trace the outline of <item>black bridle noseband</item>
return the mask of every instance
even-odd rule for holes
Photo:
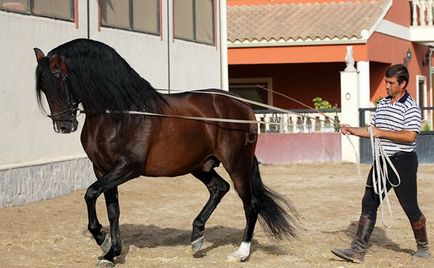
[[[56,70],[52,71],[52,75],[58,79],[60,84],[61,84],[66,93],[66,94],[68,109],[65,110],[54,114],[46,115],[54,121],[65,122],[72,122],[76,120],[76,112],[79,111],[78,106],[79,102],[73,98],[72,97],[70,90],[69,91],[67,80],[68,76],[59,69],[54,69]]]

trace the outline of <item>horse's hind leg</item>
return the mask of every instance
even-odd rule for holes
[[[205,184],[210,194],[210,196],[207,202],[193,222],[193,228],[191,238],[191,242],[193,254],[197,253],[202,247],[205,241],[204,237],[204,233],[205,225],[207,221],[223,197],[230,189],[230,185],[222,178],[218,175],[214,169],[212,169],[208,172],[200,171],[196,171],[192,172],[193,175]]]
[[[261,178],[257,159],[254,158],[251,172],[247,173],[246,169],[239,168],[234,172],[229,173],[235,188],[243,202],[246,218],[246,227],[244,233],[243,240],[238,250],[228,257],[232,260],[243,261],[248,258],[254,230],[258,217],[261,217],[264,228],[267,234],[279,240],[288,237],[292,237],[296,235],[296,231],[301,227],[296,210],[280,195],[266,187],[263,183]],[[289,209],[290,215],[285,209]]]
[[[249,175],[243,167],[234,172],[229,175],[233,181],[235,190],[236,190],[243,203],[243,207],[245,212],[246,224],[241,245],[240,245],[239,249],[228,256],[228,260],[233,261],[245,261],[249,257],[250,253],[250,248],[253,235],[255,227],[258,217],[259,208],[255,206],[256,202],[253,198],[252,193],[250,182],[250,173]]]

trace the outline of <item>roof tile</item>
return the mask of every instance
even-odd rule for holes
[[[362,30],[370,30],[383,12],[386,7],[389,0],[364,0],[366,1],[343,2],[313,3],[298,3],[276,4],[256,5],[228,6],[228,39],[229,43],[242,42],[281,40],[285,41],[294,40],[305,40],[348,39],[362,39]]]

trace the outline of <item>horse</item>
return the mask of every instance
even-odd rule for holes
[[[208,200],[193,222],[191,236],[192,254],[199,254],[205,242],[205,224],[223,197],[230,190],[230,184],[217,173],[215,168],[222,164],[242,202],[246,221],[243,237],[239,248],[227,256],[234,261],[245,261],[249,256],[255,226],[258,218],[270,238],[281,239],[295,237],[301,225],[297,212],[291,203],[281,195],[265,186],[262,181],[255,152],[257,137],[257,127],[254,114],[249,105],[231,97],[229,93],[216,89],[202,90],[200,95],[193,91],[176,94],[161,94],[143,78],[111,47],[101,42],[88,39],[75,39],[52,49],[46,56],[39,48],[33,48],[37,61],[36,74],[36,95],[39,106],[43,109],[42,99],[45,94],[54,132],[67,134],[77,130],[78,123],[77,116],[79,112],[85,114],[81,135],[81,143],[85,152],[92,163],[96,179],[86,190],[84,197],[87,206],[88,228],[94,239],[103,251],[99,264],[115,265],[116,258],[122,254],[122,246],[119,223],[120,208],[118,198],[118,186],[130,180],[141,176],[154,177],[174,177],[190,173],[204,184],[210,193]],[[95,209],[97,198],[104,194],[110,229],[110,236],[103,232]],[[222,120],[207,120],[206,118],[222,118]]]

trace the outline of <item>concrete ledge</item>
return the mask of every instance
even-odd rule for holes
[[[0,207],[8,207],[22,205],[28,203],[51,198],[71,192],[76,190],[85,188],[96,180],[91,163],[87,158],[76,158],[78,159],[48,163],[49,164],[34,165],[0,170]]]
[[[264,134],[259,134],[256,152],[257,160],[262,164],[285,164],[297,162],[316,162],[341,161],[341,140],[340,133],[310,133],[290,134],[262,133]]]

